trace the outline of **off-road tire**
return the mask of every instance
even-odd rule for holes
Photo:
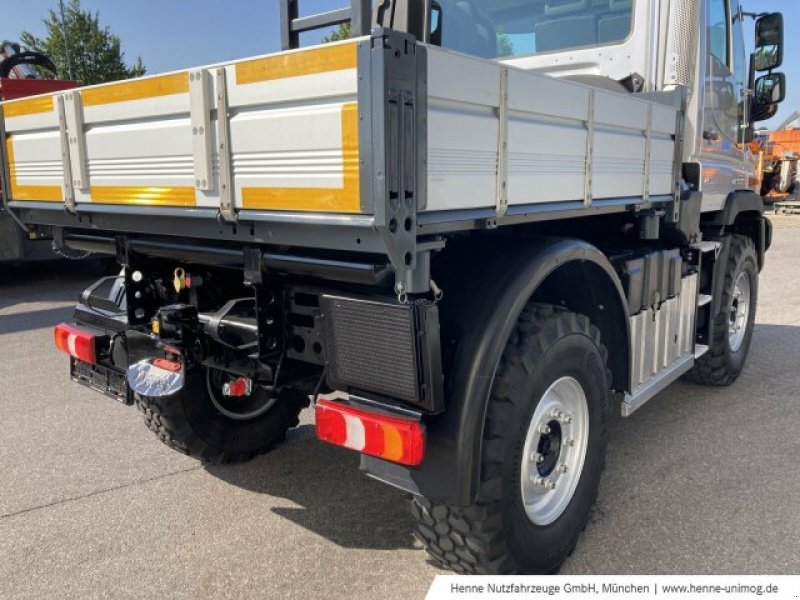
[[[710,386],[726,386],[732,384],[739,376],[744,368],[751,344],[755,321],[758,293],[758,281],[759,273],[757,256],[753,240],[747,236],[735,234],[731,235],[729,255],[724,268],[724,281],[722,287],[722,294],[719,312],[713,317],[710,349],[697,362],[686,378],[693,383]],[[749,272],[751,289],[750,308],[745,337],[739,349],[735,352],[731,349],[728,329],[732,298],[735,284],[739,275],[744,269]]]
[[[607,367],[607,352],[601,342],[600,333],[587,317],[548,305],[530,304],[522,313],[502,355],[490,395],[483,435],[480,488],[476,502],[468,507],[452,507],[434,503],[422,497],[414,497],[410,503],[416,534],[435,564],[462,574],[546,574],[556,572],[575,547],[596,499],[610,432],[611,416],[611,377]],[[520,460],[530,421],[543,394],[555,380],[568,375],[577,379],[585,390],[589,413],[589,439],[583,471],[573,497],[560,517],[548,526],[540,527],[529,520],[522,505],[520,486]]]
[[[232,420],[219,412],[214,406],[210,397],[203,372],[187,376],[185,387],[173,396],[153,397],[134,394],[135,404],[144,416],[145,424],[165,445],[177,451],[208,463],[233,464],[245,462],[272,449],[275,445],[285,440],[287,430],[299,425],[299,412],[309,404],[308,398],[299,393],[288,391],[281,393],[276,403],[265,414],[247,421]]]

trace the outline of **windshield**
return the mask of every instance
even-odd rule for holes
[[[432,22],[433,28],[432,41],[459,52],[489,58],[525,55],[619,42],[628,37],[632,28],[633,0],[437,0]]]

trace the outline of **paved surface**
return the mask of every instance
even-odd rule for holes
[[[0,598],[90,598],[94,597],[245,598],[422,598],[436,572],[413,541],[403,495],[359,474],[355,455],[315,442],[308,413],[287,444],[247,465],[234,468],[205,467],[162,446],[144,427],[137,412],[68,382],[65,358],[52,348],[51,326],[68,318],[75,294],[94,278],[79,265],[54,265],[0,272]],[[800,573],[800,521],[797,510],[800,493],[800,310],[800,218],[776,218],[776,238],[762,282],[758,327],[748,368],[734,388],[710,389],[678,383],[630,419],[617,423],[597,509],[576,552],[564,569],[564,573]]]

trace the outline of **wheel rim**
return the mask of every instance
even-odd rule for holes
[[[749,274],[745,271],[742,271],[737,278],[734,288],[729,315],[729,342],[730,348],[733,352],[737,352],[742,346],[747,330],[749,320],[751,305],[751,283]]]
[[[529,520],[538,526],[546,526],[557,520],[566,509],[575,493],[584,465],[588,443],[589,425],[588,405],[586,395],[580,383],[572,377],[563,377],[552,384],[543,395],[530,422],[521,459],[521,489],[523,504]]]
[[[252,394],[237,398],[228,398],[223,395],[222,390],[223,384],[232,381],[237,377],[220,370],[208,368],[206,372],[206,379],[209,396],[214,406],[222,415],[233,420],[241,421],[252,420],[266,413],[276,403],[277,399],[255,385]]]

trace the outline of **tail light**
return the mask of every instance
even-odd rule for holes
[[[369,412],[327,400],[321,400],[316,407],[316,423],[317,437],[321,440],[395,463],[411,466],[419,466],[424,458],[424,426],[418,421]]]
[[[90,364],[96,364],[97,362],[95,335],[79,330],[65,323],[56,326],[54,330],[54,339],[56,347],[63,352],[77,359]]]

